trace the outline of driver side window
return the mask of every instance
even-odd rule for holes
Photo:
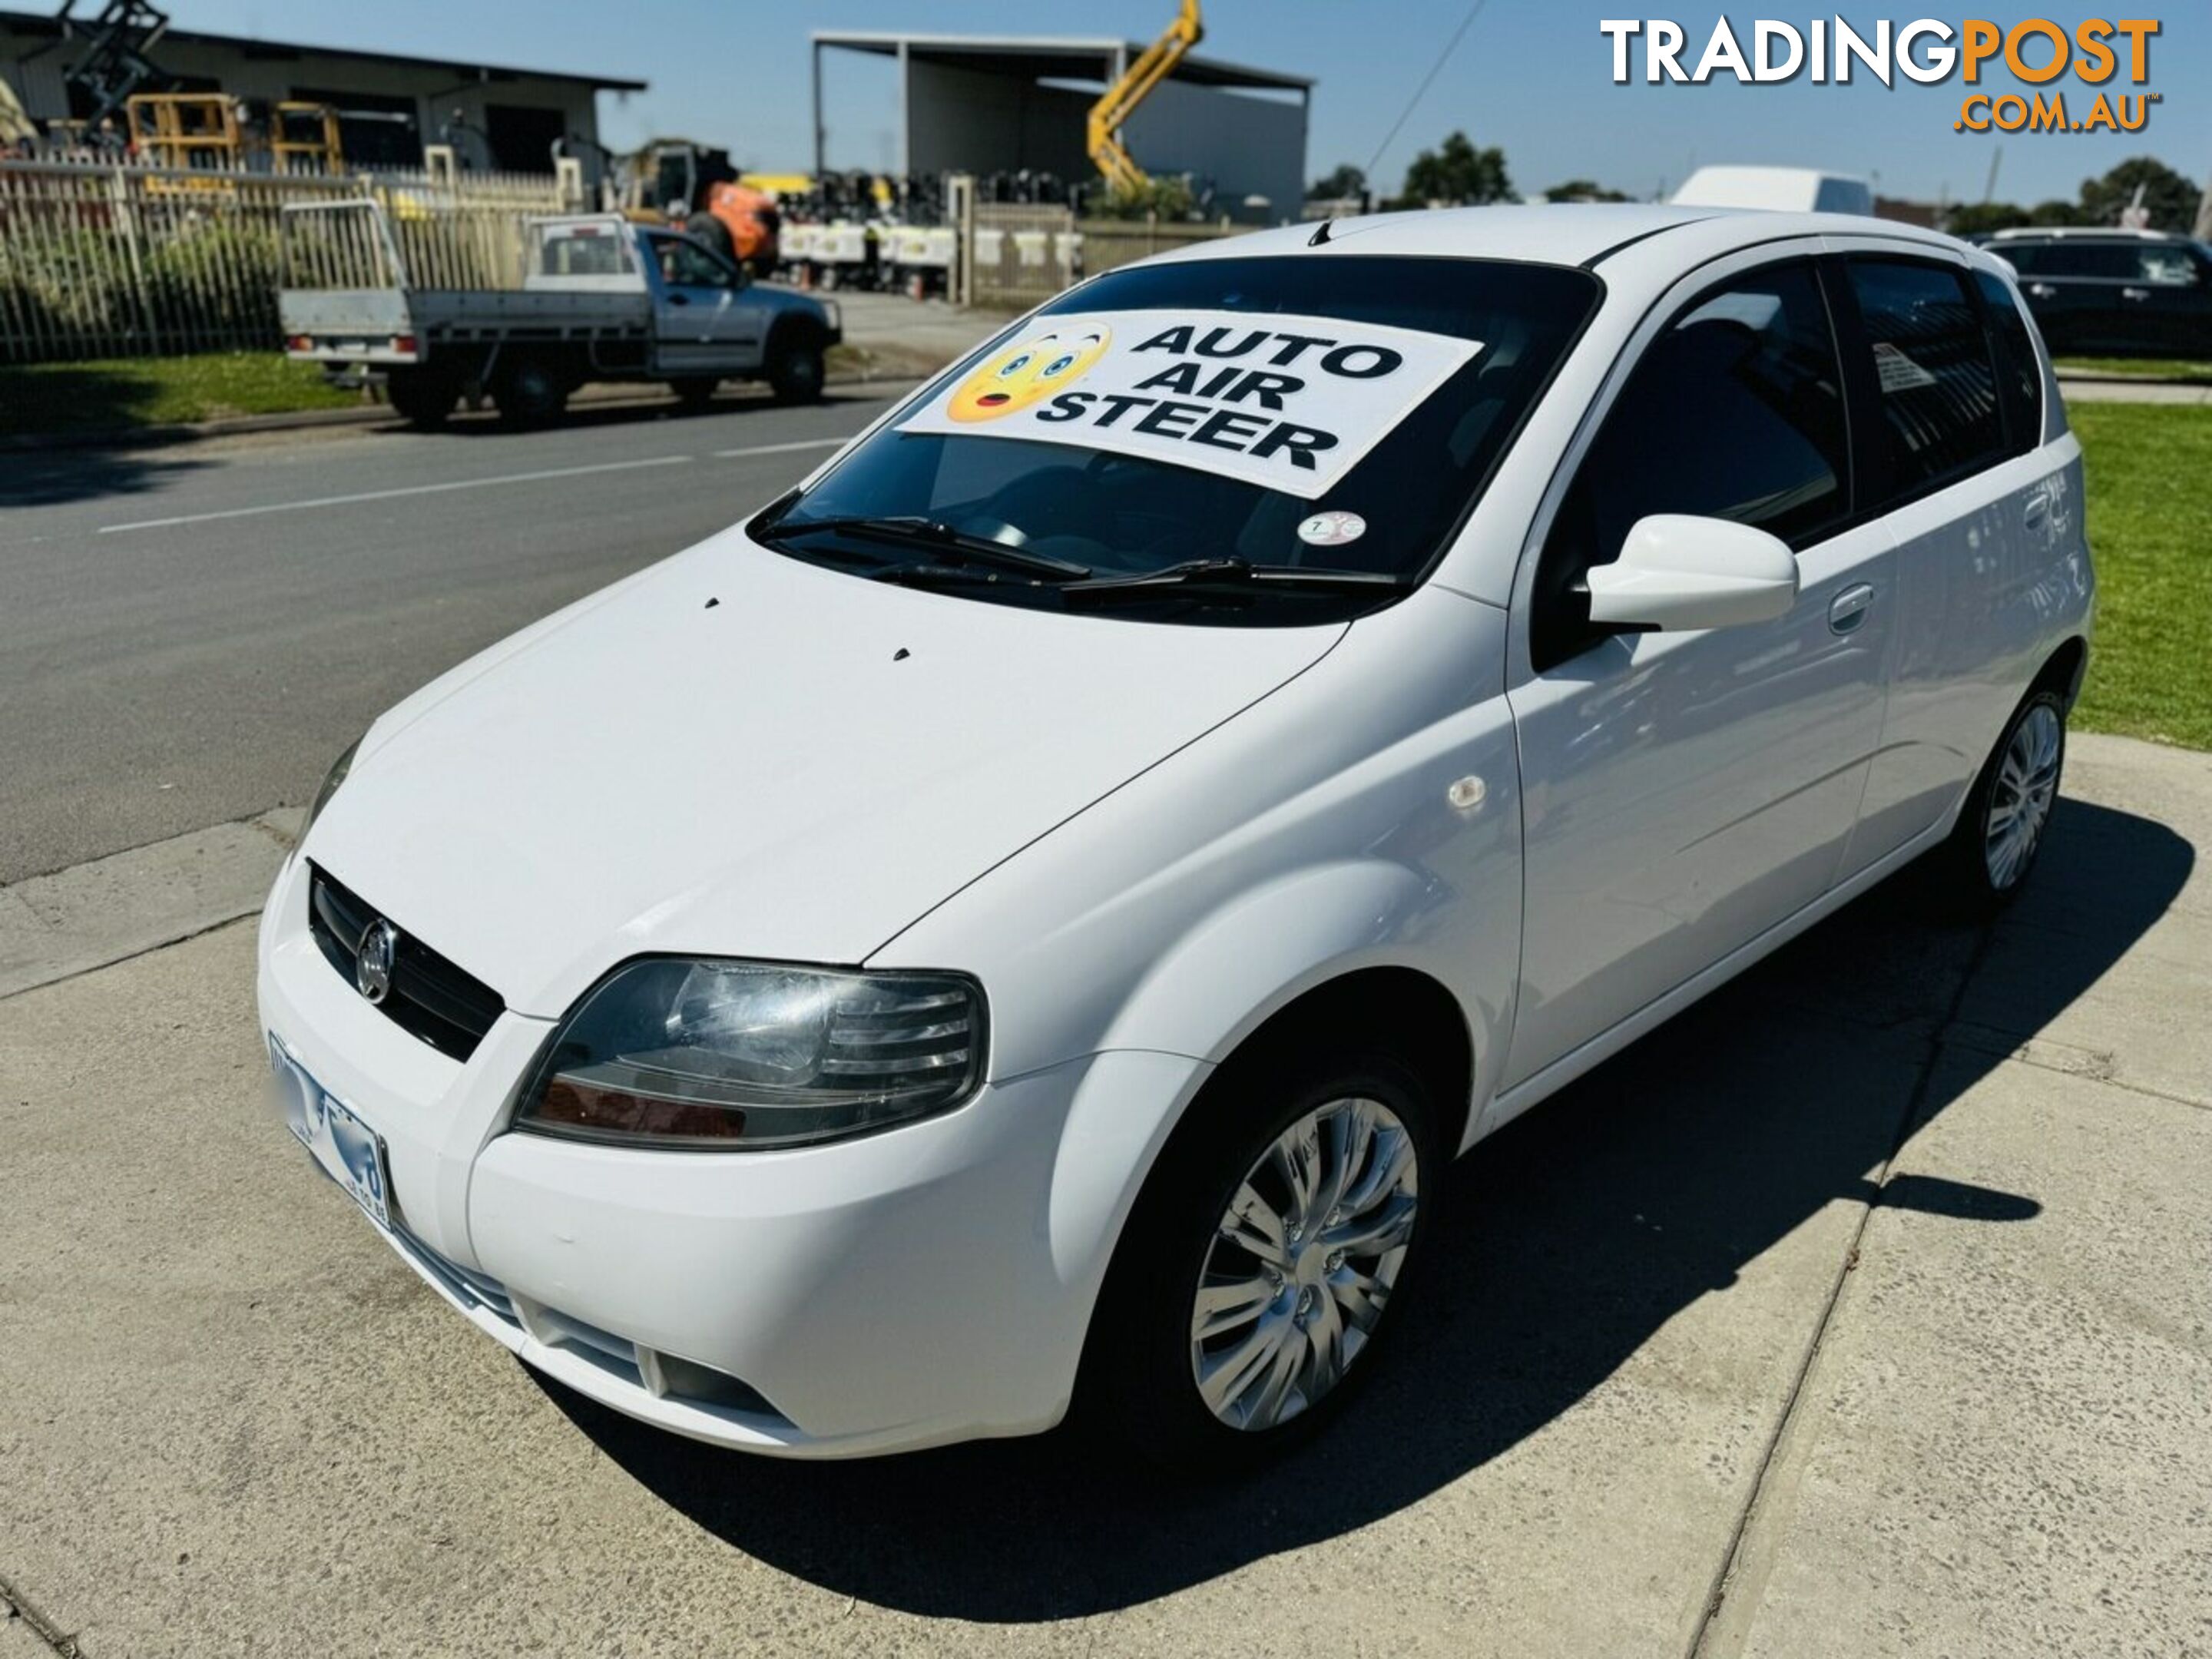
[[[1761,527],[1800,550],[1840,524],[1850,512],[1846,419],[1834,331],[1814,267],[1802,261],[1748,271],[1689,304],[1646,349],[1581,465],[1541,550],[1530,630],[1533,665],[1539,672],[1581,653],[1608,633],[1590,624],[1585,574],[1593,565],[1613,562],[1636,521],[1655,513],[1718,517]]]
[[[701,246],[680,237],[667,237],[659,240],[658,250],[664,281],[671,286],[696,287],[726,287],[731,284],[732,273]]]

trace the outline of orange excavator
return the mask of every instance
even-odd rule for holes
[[[1121,142],[1119,130],[1137,107],[1202,40],[1204,33],[1199,0],[1182,0],[1178,15],[1156,41],[1128,65],[1091,107],[1088,118],[1088,151],[1110,190],[1130,193],[1143,189],[1151,180]]]
[[[781,217],[775,197],[740,183],[727,151],[677,138],[654,139],[620,161],[621,210],[634,221],[671,222],[680,219],[683,228],[738,265],[763,275],[777,264]]]

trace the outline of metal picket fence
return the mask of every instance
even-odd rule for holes
[[[1021,309],[1040,303],[1079,279],[1169,249],[1237,234],[1242,228],[1229,225],[1078,218],[1065,206],[983,203],[973,206],[972,220],[962,225],[972,250],[963,297],[968,303],[1002,309]]]
[[[513,287],[520,282],[523,220],[568,206],[556,180],[527,175],[391,173],[337,178],[63,162],[0,161],[0,363],[276,348],[280,211],[284,203],[368,198],[385,204],[411,280],[423,284]]]

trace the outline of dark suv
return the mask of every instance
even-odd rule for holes
[[[2025,229],[2000,233],[1984,245],[2016,268],[2023,293],[2053,355],[2075,354],[2212,358],[2212,247],[2182,236],[2149,231]]]

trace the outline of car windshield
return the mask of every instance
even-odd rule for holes
[[[1208,258],[1111,272],[1073,289],[954,368],[807,490],[774,505],[750,528],[781,553],[879,578],[919,580],[959,597],[1205,624],[1291,625],[1363,614],[1417,584],[1440,556],[1601,295],[1595,278],[1572,268],[1497,261],[1328,254]]]

